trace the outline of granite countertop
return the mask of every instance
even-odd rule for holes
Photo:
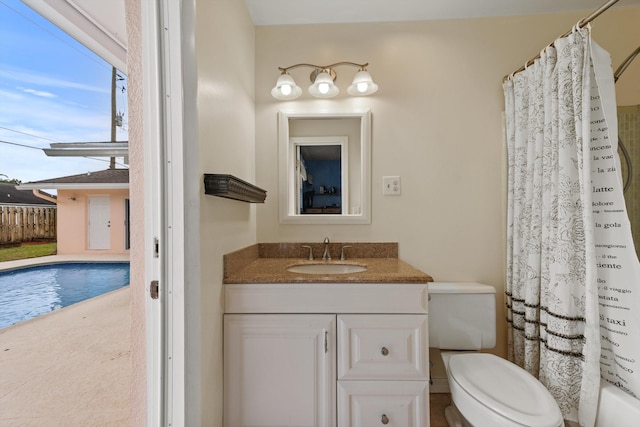
[[[269,244],[261,243],[224,255],[224,273],[223,284],[261,283],[423,283],[434,281],[430,276],[398,258],[397,243],[331,243],[328,250],[334,260],[323,262],[320,256],[324,249],[324,244],[291,243]],[[290,266],[304,264],[323,264],[321,263],[342,264],[354,264],[367,266],[367,270],[355,273],[337,274],[311,274],[295,273],[287,271]],[[312,261],[307,259],[309,250],[301,247],[305,245],[311,246],[316,259]],[[351,246],[345,249],[349,255],[345,261],[338,260],[343,246]]]

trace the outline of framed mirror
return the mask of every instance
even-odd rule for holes
[[[371,154],[371,111],[336,113],[290,113],[281,111],[278,118],[279,158],[280,224],[369,224],[371,220],[370,170]]]

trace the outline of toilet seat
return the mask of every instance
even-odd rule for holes
[[[516,426],[539,427],[558,427],[564,425],[563,417],[557,404],[547,389],[536,379],[523,369],[508,361],[492,354],[478,353],[451,354],[448,361],[448,374],[453,401],[465,418],[476,427]]]

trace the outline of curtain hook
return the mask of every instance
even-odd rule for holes
[[[584,19],[585,18],[583,18],[574,25],[572,29],[572,32],[577,32],[582,28],[584,27],[587,28],[590,32],[591,28],[591,22],[583,23]]]

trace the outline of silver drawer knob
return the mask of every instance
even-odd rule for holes
[[[389,354],[389,350],[385,347],[382,347],[381,352],[381,353],[383,356],[387,356]]]
[[[382,424],[387,425],[389,422],[389,418],[385,415],[387,414],[383,414],[381,418],[381,420]]]

